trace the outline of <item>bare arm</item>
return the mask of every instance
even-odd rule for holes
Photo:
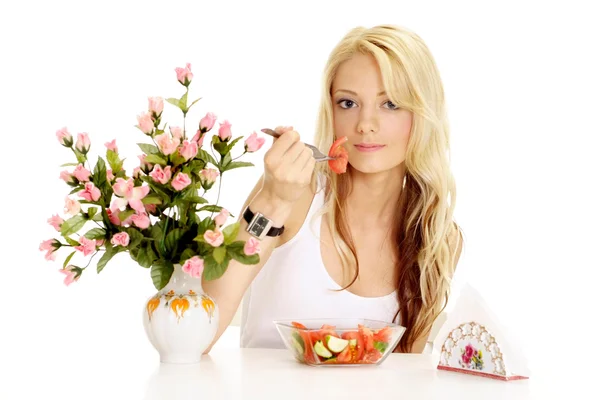
[[[276,227],[286,225],[286,229],[292,228],[285,223],[297,220],[293,214],[298,212],[302,205],[298,200],[310,192],[310,183],[315,164],[311,150],[305,147],[299,140],[299,134],[293,132],[281,136],[265,156],[265,174],[262,180],[258,182],[246,201],[239,215],[240,229],[236,240],[247,241],[251,236],[246,230],[248,224],[241,216],[247,205],[254,213],[259,212],[271,219]],[[221,336],[232,320],[239,306],[248,287],[270,257],[273,250],[282,240],[282,236],[274,237],[266,237],[260,243],[260,263],[255,265],[247,265],[231,260],[225,273],[218,279],[211,281],[203,280],[203,288],[207,294],[214,298],[219,308],[219,326],[215,338],[204,354],[208,353]]]

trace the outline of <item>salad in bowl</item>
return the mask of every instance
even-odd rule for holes
[[[348,365],[378,365],[382,363],[397,345],[405,331],[405,327],[392,323],[381,321],[365,319],[308,319],[304,320],[278,320],[274,323],[285,345],[297,360],[308,365],[319,366]]]

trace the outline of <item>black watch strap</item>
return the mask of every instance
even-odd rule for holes
[[[271,227],[267,233],[266,232],[266,236],[275,237],[281,235],[284,231],[284,226],[280,226],[282,227]],[[255,215],[255,213],[251,211],[249,207],[247,207],[243,215],[245,221],[249,224],[250,224],[253,219]]]

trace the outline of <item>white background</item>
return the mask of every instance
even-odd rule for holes
[[[2,295],[0,323],[0,398],[20,398],[12,389],[56,394],[61,383],[47,377],[47,370],[61,371],[71,386],[79,383],[69,377],[83,361],[95,360],[91,378],[125,356],[147,360],[151,371],[159,360],[144,336],[140,317],[145,299],[155,292],[148,272],[123,255],[112,260],[99,276],[91,267],[78,283],[66,288],[58,271],[67,252],[61,252],[56,262],[46,262],[38,248],[41,241],[58,236],[45,221],[54,213],[61,213],[68,188],[58,179],[60,164],[73,161],[70,152],[58,144],[54,132],[65,125],[72,133],[89,132],[94,158],[104,153],[104,143],[116,138],[121,154],[127,156],[129,172],[137,163],[137,143],[146,139],[135,127],[137,114],[146,110],[148,96],[179,97],[183,88],[176,82],[174,68],[190,62],[195,76],[189,96],[203,98],[188,116],[192,126],[209,110],[230,121],[235,137],[278,125],[294,125],[306,141],[311,141],[319,97],[321,72],[331,47],[353,26],[392,23],[412,28],[425,40],[436,58],[446,89],[451,127],[452,167],[457,181],[458,199],[456,218],[467,235],[457,283],[467,282],[478,288],[501,321],[515,329],[534,375],[587,373],[581,367],[593,365],[597,330],[592,330],[598,314],[599,167],[599,22],[590,2],[522,2],[340,1],[306,5],[301,2],[163,2],[139,1],[68,2],[55,1],[5,2],[0,7],[0,114],[2,118],[2,228],[1,235]],[[244,200],[261,173],[264,150],[244,158],[257,166],[226,173],[220,203],[237,215]],[[180,114],[166,103],[166,120],[180,126]],[[130,372],[141,380],[146,372]]]

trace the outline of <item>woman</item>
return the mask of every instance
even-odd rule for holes
[[[351,30],[332,51],[324,72],[324,82],[315,143],[325,153],[336,139],[347,137],[348,166],[345,173],[334,173],[327,163],[316,164],[311,152],[299,139],[299,134],[290,127],[276,129],[282,134],[265,154],[263,176],[244,204],[239,240],[260,237],[261,263],[252,267],[233,262],[221,279],[203,283],[205,289],[219,304],[221,319],[216,341],[230,322],[244,297],[241,347],[284,347],[272,322],[277,319],[331,318],[368,318],[398,322],[407,328],[395,352],[423,352],[433,321],[445,307],[453,274],[463,243],[459,228],[453,220],[455,186],[447,155],[449,141],[444,94],[438,70],[428,48],[417,35],[403,28],[385,25]],[[273,229],[265,228],[251,219],[261,213]]]

